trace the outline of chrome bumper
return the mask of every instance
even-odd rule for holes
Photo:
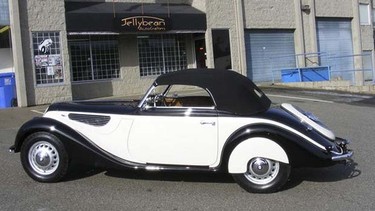
[[[353,151],[351,150],[347,150],[346,152],[341,155],[336,155],[332,156],[332,161],[341,161],[349,159],[353,156]]]
[[[15,151],[15,146],[14,145],[9,148],[9,153],[14,153]]]
[[[334,153],[331,159],[333,160],[331,161],[344,161],[350,159],[353,155],[353,151],[347,148],[347,145],[351,142],[345,139],[340,138],[336,138],[335,142],[338,148],[340,148],[342,152],[339,154]]]

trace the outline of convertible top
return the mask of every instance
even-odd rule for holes
[[[210,91],[216,103],[217,109],[240,115],[251,115],[268,110],[271,104],[271,100],[248,78],[234,71],[229,70],[211,69],[187,69],[160,75],[155,81],[155,85],[171,85],[175,84],[182,85],[192,85],[201,87]]]

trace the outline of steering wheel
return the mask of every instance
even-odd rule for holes
[[[165,100],[165,96],[161,94],[159,94],[155,96],[154,99],[154,107],[156,107],[159,102],[162,106],[167,106],[167,104]]]

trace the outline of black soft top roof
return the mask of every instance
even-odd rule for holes
[[[209,69],[188,69],[165,74],[158,77],[155,81],[155,85],[171,85],[175,84],[182,85],[192,85],[201,87],[209,90],[213,96],[216,103],[217,109],[241,115],[251,115],[268,110],[271,104],[271,100],[248,78],[234,71],[229,70]]]

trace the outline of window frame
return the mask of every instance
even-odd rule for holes
[[[180,70],[187,69],[188,65],[187,46],[186,40],[186,36],[181,34],[159,34],[155,35],[141,35],[137,36],[138,61],[140,70],[139,74],[141,78],[156,77],[163,74]],[[152,49],[145,49],[141,42],[142,39],[152,40],[147,44],[151,44],[155,45]],[[173,38],[173,46],[168,46],[168,39],[170,39]],[[176,58],[171,59],[168,53],[172,48],[174,52],[170,53]],[[160,66],[151,66],[153,63],[158,65]],[[170,65],[171,62],[175,65]],[[159,71],[157,68],[159,67]]]
[[[31,50],[34,79],[34,86],[39,87],[60,86],[66,84],[66,75],[64,63],[61,31],[50,31],[30,31],[30,50]],[[44,53],[38,48],[48,39],[53,41],[53,44],[47,46],[48,50]]]
[[[159,94],[165,97],[167,97],[166,96],[172,87],[172,86],[179,85],[177,84],[172,84],[168,85],[152,85],[145,95],[143,99],[139,103],[138,107],[145,110],[150,109],[189,109],[212,110],[216,110],[217,106],[216,102],[211,92],[207,89],[198,86],[192,85],[182,85],[185,86],[192,86],[200,88],[201,90],[206,92],[210,98],[213,104],[212,106],[160,106],[154,105],[156,106],[150,106],[148,105],[148,101],[149,97],[153,96],[154,97],[158,95],[154,93],[155,89],[158,87],[162,86],[166,86],[165,90]]]
[[[119,44],[119,35],[79,35],[77,36],[73,35],[68,38],[68,45],[70,60],[70,64],[71,82],[75,84],[84,83],[92,83],[104,81],[108,81],[117,80],[121,79],[120,53]],[[107,42],[107,44],[113,45],[111,42],[117,42],[113,44],[115,45],[116,49],[110,49],[114,55],[108,54],[99,54],[103,57],[104,56],[106,61],[110,61],[110,66],[118,66],[113,69],[106,69],[103,71],[108,72],[115,71],[118,73],[114,74],[118,77],[97,78],[100,71],[96,71],[96,67],[101,65],[96,64],[95,65],[96,61],[101,61],[93,58],[98,55],[93,51],[95,45],[101,42]],[[84,60],[80,60],[74,61],[72,54],[72,50],[71,48],[74,43],[81,45],[79,46],[84,46],[88,48],[88,55],[80,54],[75,55],[78,57],[89,56],[88,61],[90,63],[85,65],[89,67],[88,76],[82,76],[81,79],[75,80],[74,76],[74,72],[73,68],[75,68],[73,62],[81,62]],[[109,48],[107,47],[103,50],[108,50]],[[75,41],[74,39],[78,40],[83,39],[80,41]],[[105,66],[109,65],[106,62]],[[75,36],[77,38],[71,38]],[[95,36],[95,39],[91,38]],[[82,68],[83,66],[79,67]]]
[[[359,21],[360,25],[371,25],[371,20],[370,5],[368,4],[360,3],[359,6]],[[365,17],[365,15],[367,19],[365,20],[362,19],[362,17]],[[366,11],[366,14],[363,14],[364,11]]]

